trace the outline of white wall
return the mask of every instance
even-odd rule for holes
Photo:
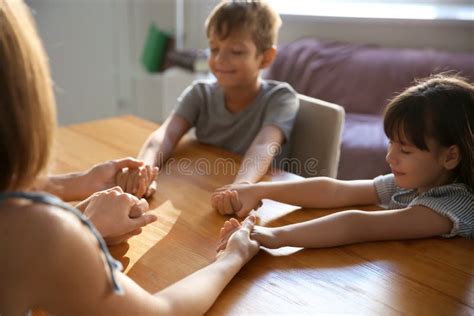
[[[140,58],[149,25],[153,22],[161,29],[173,33],[176,27],[175,0],[28,0],[29,5],[36,11],[35,16],[50,59],[58,106],[59,120],[61,125],[129,113],[138,115],[157,121],[162,121],[173,107],[180,90],[194,79],[193,75],[175,72],[164,75],[149,75],[142,70]],[[396,47],[426,47],[444,50],[474,52],[474,23],[462,23],[371,21],[307,18],[284,16],[279,43],[284,44],[304,36],[359,43],[368,43]],[[206,48],[207,42],[204,32],[204,21],[218,0],[184,0],[184,48]]]
[[[143,115],[144,110],[150,112],[150,117],[155,120],[162,115],[154,116],[155,109],[137,108],[136,78],[141,76],[140,56],[150,23],[154,21],[162,29],[170,32],[174,32],[174,0],[149,1],[139,0],[134,1],[122,0],[30,0],[26,2],[31,7],[50,60],[58,109],[58,117],[60,124],[68,124],[129,113]]]
[[[87,119],[92,119],[104,116],[115,109],[114,98],[116,90],[113,65],[110,61],[115,58],[114,49],[115,44],[113,36],[113,16],[110,9],[112,6],[111,1],[103,1],[96,3],[82,3],[71,1],[62,1],[47,0],[43,1],[29,1],[34,10],[41,37],[42,37],[50,60],[53,78],[55,82],[55,92],[58,106],[59,118],[61,122],[68,123],[75,121],[75,117],[83,117]]]
[[[465,52],[474,52],[474,22],[453,22],[427,21],[367,20],[339,18],[303,17],[286,15],[282,17],[283,24],[279,36],[279,44],[285,44],[302,37],[312,37],[327,40],[332,40],[366,44],[377,44],[391,47],[428,48],[450,51]],[[186,45],[190,47],[205,48],[207,44],[203,26],[205,19],[218,0],[186,0],[187,22],[185,28],[187,32]],[[456,3],[463,3],[461,0]]]
[[[333,40],[364,44],[375,44],[392,47],[413,48],[428,48],[458,52],[474,52],[474,23],[458,22],[423,21],[370,20],[346,19],[337,18],[329,19],[309,17],[283,16],[283,25],[280,32],[279,43],[287,43],[299,38],[307,36],[327,40]]]

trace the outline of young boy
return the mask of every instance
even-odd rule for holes
[[[274,81],[265,81],[260,78],[260,71],[271,64],[276,54],[275,44],[281,21],[278,14],[264,1],[223,1],[212,10],[205,24],[210,49],[209,66],[217,81],[212,82],[196,81],[184,91],[175,110],[157,130],[151,134],[141,149],[138,157],[148,165],[160,167],[170,156],[177,143],[190,128],[195,127],[197,138],[200,142],[217,146],[244,155],[244,161],[233,183],[255,183],[266,173],[274,157],[280,151],[280,146],[288,142],[298,108],[298,101],[295,91],[287,84]],[[153,181],[147,194],[153,194],[156,185]],[[214,205],[221,212],[225,214],[227,207]]]

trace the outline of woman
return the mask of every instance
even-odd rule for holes
[[[251,218],[244,223],[243,228],[231,237],[226,249],[217,258],[215,262],[152,296],[116,268],[120,266],[109,254],[104,242],[94,227],[82,213],[70,207],[54,196],[38,193],[33,190],[44,183],[50,160],[53,136],[55,129],[55,106],[50,75],[44,50],[26,5],[20,0],[0,0],[0,166],[0,252],[2,256],[0,263],[0,315],[18,315],[39,308],[56,315],[146,315],[169,314],[202,314],[210,307],[224,287],[246,262],[258,252],[258,244],[248,238],[255,219]],[[86,205],[98,209],[112,209],[121,214],[129,214],[138,201],[119,189],[109,189]]]

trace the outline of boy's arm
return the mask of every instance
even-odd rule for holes
[[[178,115],[172,114],[158,129],[151,134],[143,145],[138,155],[138,159],[142,160],[148,165],[161,167],[171,154],[176,145],[182,137],[191,127],[191,126],[185,119]]]
[[[254,183],[260,180],[262,176],[266,173],[274,158],[279,152],[284,139],[284,136],[281,130],[277,127],[273,125],[267,125],[262,128],[246,153],[244,157],[237,176],[234,181],[234,183]]]
[[[255,227],[252,237],[262,244],[275,248],[285,246],[312,248],[330,247],[348,244],[371,241],[425,238],[449,233],[453,225],[450,219],[424,206],[414,206],[403,209],[367,212],[363,211],[348,211],[340,212],[309,221],[275,228]]]

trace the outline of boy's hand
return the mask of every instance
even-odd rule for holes
[[[123,192],[120,187],[115,187],[107,190],[95,193],[86,200],[76,206],[83,211],[84,215],[90,219],[94,225],[104,238],[109,245],[113,244],[117,244],[141,232],[141,227],[145,226],[152,222],[156,221],[157,217],[155,215],[146,213],[149,207],[147,201]]]
[[[216,250],[218,257],[227,254],[238,253],[243,260],[247,262],[259,251],[259,243],[249,238],[255,224],[256,218],[255,216],[248,216],[241,224],[234,218],[224,223],[224,225],[221,229],[219,239],[219,243]]]
[[[258,209],[262,204],[261,200],[256,192],[256,186],[249,184],[231,184],[218,189],[211,195],[211,204],[215,210],[224,215],[229,214],[235,214],[240,217],[246,217],[250,211],[254,209]]]
[[[156,181],[155,179],[158,173],[158,168],[147,165],[136,168],[125,168],[117,172],[115,179],[117,185],[121,187],[125,192],[132,194],[140,198],[143,197],[149,197],[153,195],[156,191]]]

